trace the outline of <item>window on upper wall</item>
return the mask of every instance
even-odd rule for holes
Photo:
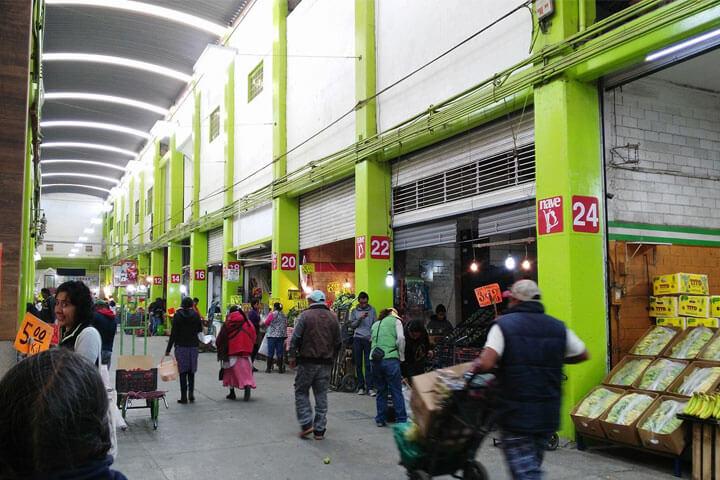
[[[254,99],[258,95],[262,92],[263,88],[263,61],[261,60],[259,64],[248,74],[248,103]]]
[[[147,192],[146,203],[145,209],[146,213],[150,212],[150,214],[153,210],[153,187],[150,187]]]
[[[220,110],[218,106],[210,115],[209,136],[209,141],[212,142],[219,136],[220,130]]]
[[[46,252],[53,252],[54,250],[54,244],[45,244],[45,248]]]
[[[92,252],[93,250],[93,246],[91,245],[85,245],[85,252]]]
[[[136,200],[135,202],[134,219],[134,223],[137,224],[139,223],[140,213],[140,200]]]
[[[302,0],[288,0],[288,15],[295,9]]]

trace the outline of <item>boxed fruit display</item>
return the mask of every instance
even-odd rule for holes
[[[720,383],[720,364],[714,362],[700,361],[696,361],[691,363],[688,367],[675,381],[669,388],[669,392],[685,396],[690,396],[695,393],[706,393],[715,391]]]
[[[662,358],[654,361],[645,371],[636,385],[637,389],[652,391],[665,391],[675,380],[687,366],[689,362],[680,360],[673,360]]]
[[[678,300],[678,311],[681,316],[706,318],[710,316],[710,296],[681,295]]]
[[[638,355],[647,355],[652,356],[659,355],[667,346],[679,332],[679,330],[669,327],[663,326],[653,326],[638,340],[631,350],[631,354]]]
[[[651,296],[649,299],[649,315],[652,317],[678,317],[678,298],[671,296]]]
[[[699,353],[707,344],[714,335],[713,330],[703,326],[702,327],[688,328],[675,338],[673,342],[669,345],[664,353],[666,357],[682,359],[695,359]]]
[[[606,413],[601,417],[600,422],[602,428],[608,438],[615,441],[632,445],[639,445],[641,444],[636,425],[639,419],[658,396],[653,393],[629,391],[614,403]]]
[[[651,363],[653,359],[650,357],[641,357],[629,355],[623,358],[610,372],[602,383],[606,385],[621,387],[628,387],[635,383],[641,376],[645,370]]]
[[[688,403],[687,399],[665,395],[662,395],[654,402],[638,422],[638,431],[642,444],[646,448],[676,455],[681,454],[685,447],[685,429],[683,425],[683,421],[677,418],[677,413],[682,413]]]
[[[720,317],[720,297],[719,295],[715,295],[710,297],[710,316],[713,317]]]
[[[625,392],[624,390],[612,387],[598,386],[589,392],[577,405],[571,413],[571,417],[575,426],[576,430],[584,434],[600,438],[605,436],[604,432],[600,426],[599,419]]]
[[[662,317],[661,319],[659,316],[656,320],[656,325],[661,326],[673,327],[679,329],[683,329],[687,328],[687,322],[689,320],[685,317]]]
[[[701,318],[691,317],[686,319],[686,327],[698,327],[703,326],[709,328],[716,329],[720,327],[720,320],[717,318]]]
[[[684,294],[699,295],[708,295],[709,291],[707,275],[701,274],[675,273],[655,277],[653,281],[653,292],[655,296],[662,295]]]
[[[700,353],[697,358],[701,360],[716,361],[720,361],[720,334],[716,334],[716,335],[706,346]]]

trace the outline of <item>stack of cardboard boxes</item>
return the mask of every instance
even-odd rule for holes
[[[653,294],[650,298],[650,316],[656,318],[656,324],[683,329],[690,327],[705,326],[709,328],[718,328],[720,315],[720,296],[709,296],[708,280],[707,275],[683,273],[656,276],[653,281]]]

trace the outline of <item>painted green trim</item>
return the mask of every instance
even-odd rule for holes
[[[287,159],[285,155],[287,151],[287,118],[286,114],[287,96],[287,20],[288,10],[286,0],[273,0],[273,19],[274,39],[272,49],[272,67],[273,97],[272,101],[273,109],[273,157],[275,161],[273,165],[273,178],[278,179],[286,175],[287,169]]]
[[[376,59],[375,20],[375,0],[355,0],[355,48],[357,57],[355,67],[355,77],[356,101],[361,107],[356,110],[356,141],[362,141],[377,134],[377,99],[373,97],[377,93],[376,82],[377,70]]]
[[[153,222],[152,229],[153,235],[153,240],[158,239],[164,232],[165,220],[165,177],[163,168],[160,165],[160,141],[155,141],[154,170],[153,201]]]
[[[614,234],[610,233],[608,236],[609,240],[635,242],[662,243],[677,245],[706,246],[715,247],[720,246],[720,241],[707,241],[687,239],[670,238],[658,236],[644,235],[632,235]]]
[[[236,86],[235,81],[235,61],[230,63],[227,72],[227,81],[225,87],[225,108],[226,118],[224,127],[226,136],[225,149],[225,160],[224,183],[225,190],[224,195],[224,206],[232,205],[233,199],[234,170],[235,158],[235,90]]]
[[[170,163],[168,167],[170,170],[170,230],[183,222],[184,218],[183,200],[184,194],[184,177],[183,173],[184,163],[184,155],[177,149],[176,138],[174,134],[170,140]]]
[[[194,95],[193,136],[193,201],[191,211],[192,220],[198,220],[200,216],[199,213],[200,205],[201,161],[202,132],[201,119],[201,93],[199,89],[195,89]]]
[[[179,309],[181,301],[180,283],[171,283],[171,276],[174,274],[182,276],[182,246],[178,243],[173,243],[167,246],[167,253],[168,257],[167,262],[167,274],[165,281],[167,286],[166,293],[167,307],[172,308]]]
[[[127,241],[128,245],[132,245],[134,238],[133,234],[134,228],[134,213],[135,207],[134,200],[135,194],[134,190],[135,184],[135,180],[132,176],[128,184],[128,224]]]
[[[19,324],[24,316],[26,303],[31,300],[33,290],[30,285],[29,278],[31,269],[31,265],[34,266],[34,247],[32,250],[33,257],[27,257],[32,244],[31,237],[31,226],[34,184],[33,167],[32,132],[29,126],[26,132],[25,146],[23,200],[22,213],[22,228],[19,245],[20,246],[19,259],[19,273],[17,299],[17,311],[18,315],[17,320]],[[32,276],[34,280],[34,272]]]
[[[139,212],[138,233],[136,237],[137,241],[137,244],[141,245],[145,243],[145,228],[146,206],[145,207],[146,199],[145,176],[145,171],[141,170],[139,174],[139,190],[138,194],[139,206]]]
[[[208,236],[207,232],[200,232],[196,231],[191,234],[190,239],[191,256],[190,261],[190,295],[199,299],[198,309],[204,317],[208,307],[207,302],[208,272],[207,268],[208,254]],[[203,270],[205,273],[205,277],[201,279],[197,279],[195,275],[196,270]]]
[[[246,249],[252,247],[272,241],[273,237],[269,236],[258,240],[237,246],[234,246],[230,249],[225,252],[229,253],[232,252],[236,252],[239,250]]]
[[[161,248],[150,251],[150,272],[153,277],[160,277],[163,283],[159,285],[152,284],[150,291],[150,296],[152,299],[165,297],[164,290],[164,286],[168,284],[167,281],[168,279],[164,277],[164,271],[165,251]]]
[[[89,271],[95,272],[99,271],[101,266],[103,263],[103,259],[99,258],[57,257],[44,257],[39,261],[37,263],[36,268],[39,270],[50,268],[83,268]]]
[[[720,229],[715,229],[692,227],[648,224],[624,222],[613,221],[609,221],[608,226],[610,229],[615,228],[627,228],[647,230],[658,231],[672,232],[689,233],[705,235],[720,235]]]

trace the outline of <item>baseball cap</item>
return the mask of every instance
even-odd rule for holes
[[[308,299],[316,303],[325,302],[326,298],[324,293],[322,291],[318,290],[313,290],[308,297]]]
[[[517,300],[524,302],[529,301],[540,301],[541,293],[538,286],[534,281],[525,279],[515,282],[511,288],[511,296]]]

